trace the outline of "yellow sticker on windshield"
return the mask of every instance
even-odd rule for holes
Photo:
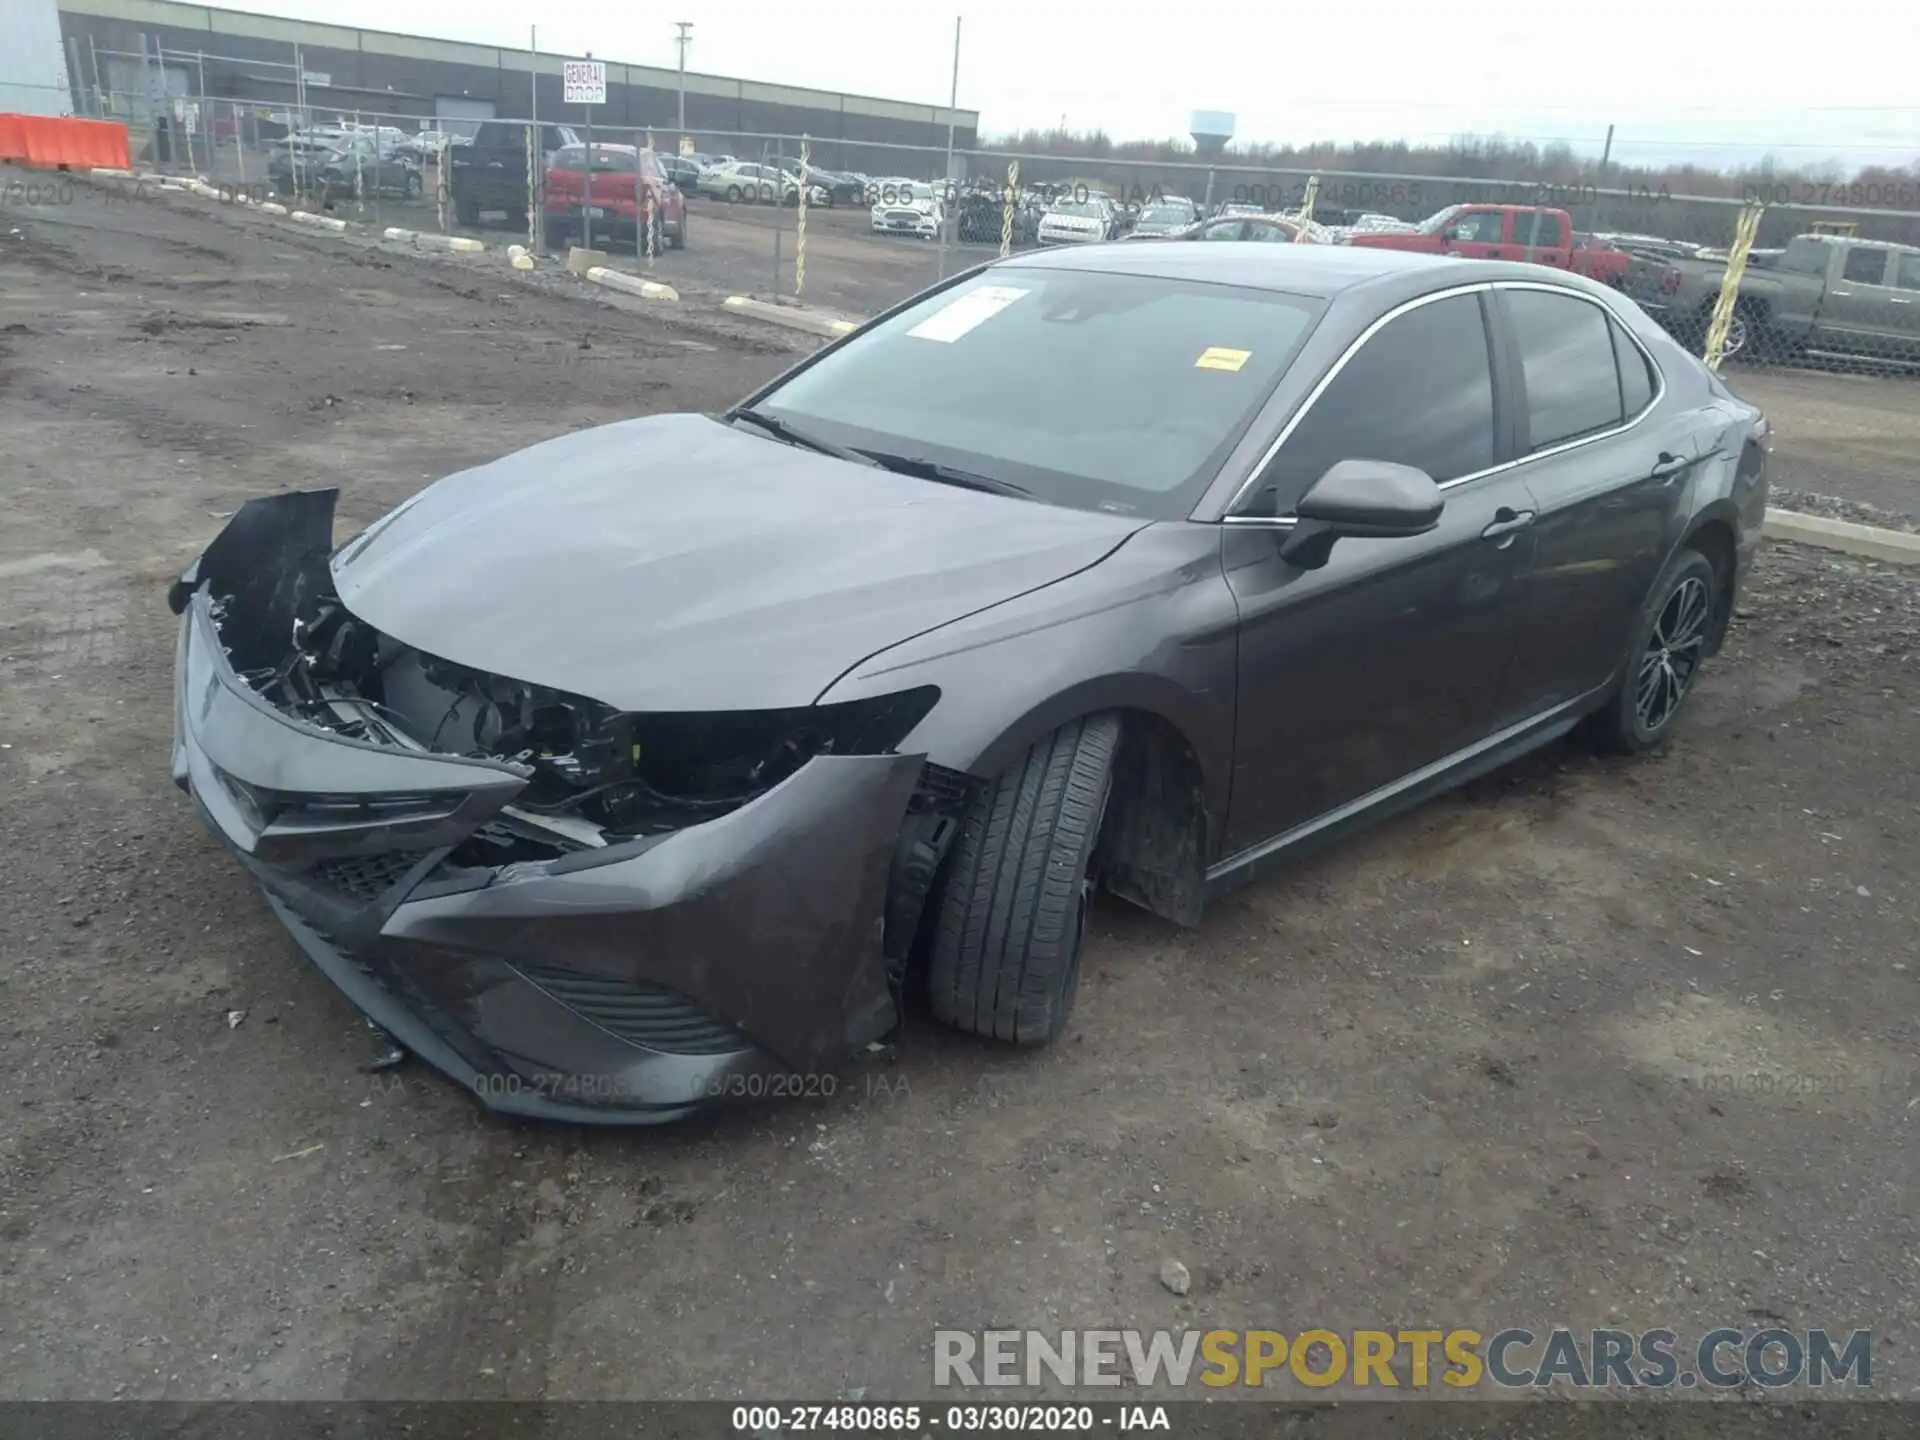
[[[1236,372],[1242,369],[1252,353],[1248,350],[1214,347],[1206,349],[1195,363],[1195,368],[1209,369]]]

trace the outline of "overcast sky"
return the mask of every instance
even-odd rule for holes
[[[1441,139],[1465,132],[1567,142],[1596,155],[1611,122],[1618,160],[1740,162],[1771,152],[1783,161],[1912,164],[1920,160],[1920,98],[1910,62],[1920,51],[1920,6],[1905,0],[1824,0],[1771,14],[1765,5],[1683,5],[1644,0],[1507,5],[1485,0],[1268,4],[1255,0],[1185,0],[1169,5],[1057,0],[966,0],[959,9],[889,0],[674,0],[675,9],[608,0],[530,6],[508,0],[226,0],[236,8],[502,45],[526,45],[529,13],[539,22],[540,49],[674,66],[673,20],[694,22],[689,70],[942,104],[952,84],[954,16],[962,17],[958,103],[979,112],[987,135],[1061,123],[1126,139],[1184,135],[1193,109],[1233,111],[1243,140]]]

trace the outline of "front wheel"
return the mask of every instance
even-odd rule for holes
[[[1617,690],[1591,721],[1592,736],[1604,748],[1627,754],[1644,754],[1659,748],[1669,737],[1691,693],[1715,631],[1720,579],[1712,563],[1697,550],[1680,550],[1656,583],[1637,619]]]
[[[1070,722],[1033,746],[1016,766],[981,789],[964,816],[938,902],[928,973],[930,1007],[939,1020],[972,1033],[1018,1044],[1041,1045],[1057,1039],[1066,1026],[1077,993],[1082,939],[1093,886],[1091,867],[1110,792],[1121,723],[1107,713]]]
[[[725,198],[729,204],[737,204],[741,202],[743,191],[736,185],[731,185],[727,187]]]

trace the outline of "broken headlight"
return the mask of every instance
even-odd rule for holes
[[[887,754],[917,726],[939,698],[936,687],[830,705],[746,712],[640,713],[618,711],[594,701],[426,659],[421,676],[451,701],[423,739],[431,748],[511,760],[529,765],[535,775],[515,807],[535,814],[572,814],[621,836],[660,833],[717,817],[772,789],[817,755]],[[418,705],[406,706],[418,718]]]

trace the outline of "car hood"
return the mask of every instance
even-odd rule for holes
[[[810,704],[845,670],[879,650],[1095,565],[1147,522],[958,489],[824,456],[696,415],[670,414],[576,432],[438,481],[338,550],[331,565],[339,596],[352,612],[395,639],[449,661],[638,711],[779,708]]]

